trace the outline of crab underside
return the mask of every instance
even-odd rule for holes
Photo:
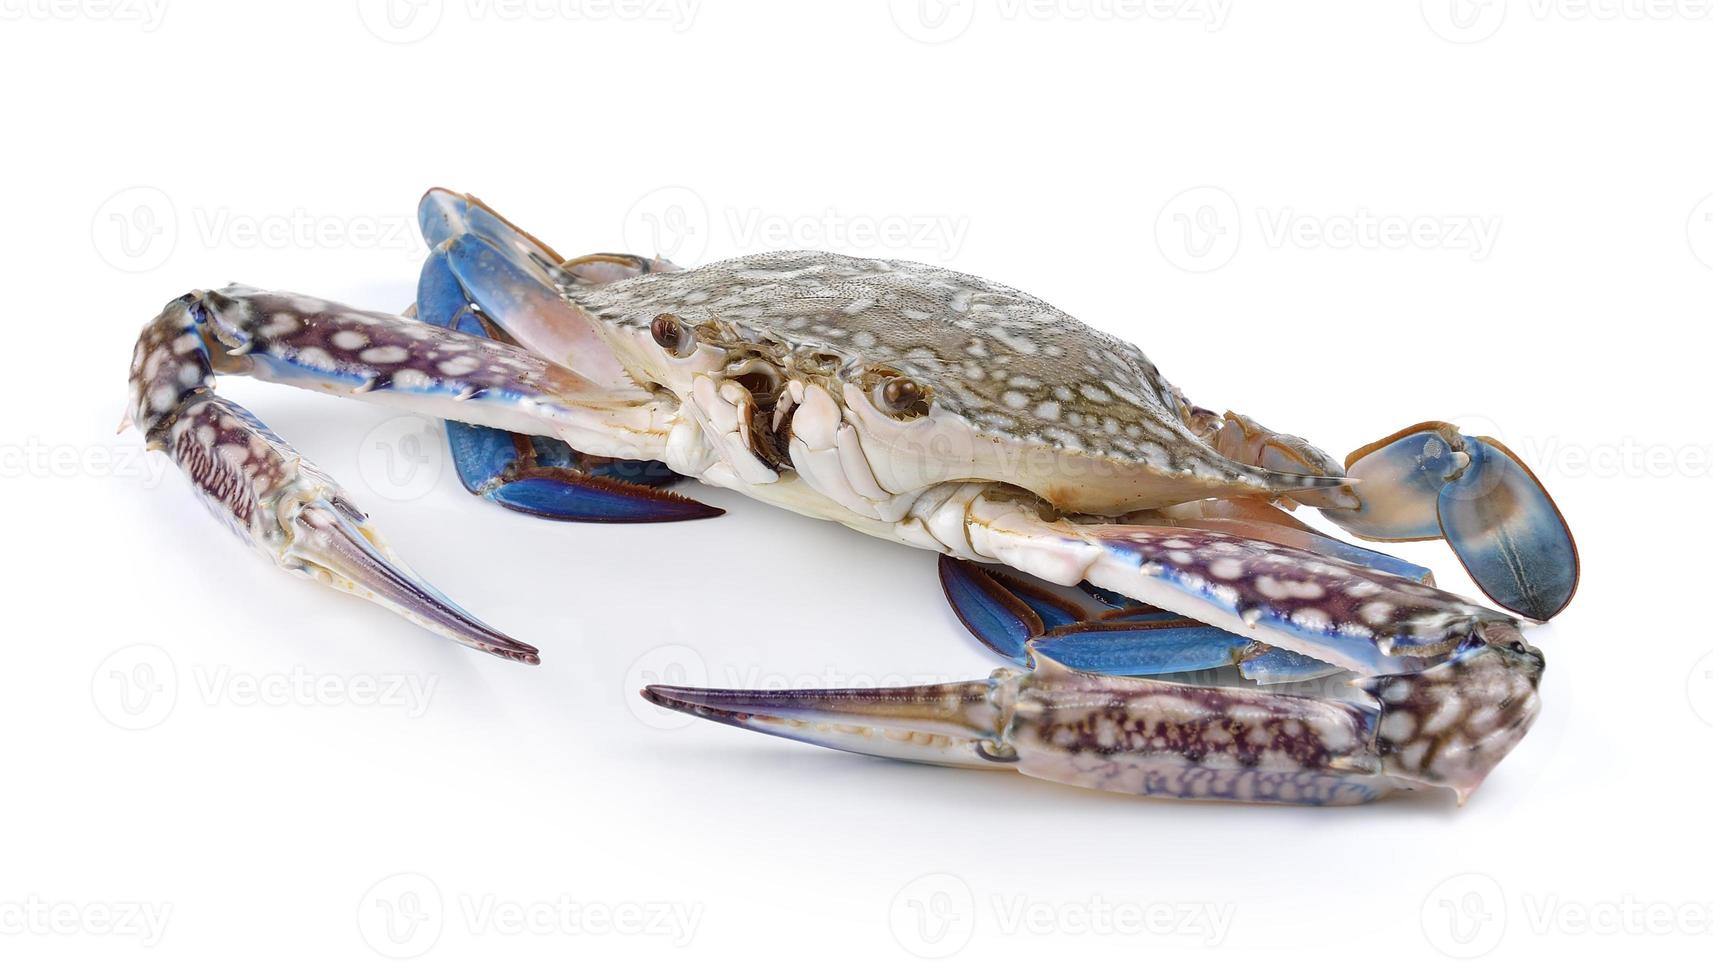
[[[431,190],[418,211],[431,250],[408,315],[365,312],[308,297],[236,287],[182,295],[144,328],[132,363],[129,420],[177,462],[207,506],[242,538],[279,566],[373,601],[457,642],[532,664],[538,651],[483,624],[409,571],[339,486],[212,385],[217,374],[242,374],[443,417],[458,475],[471,491],[520,512],[566,521],[645,522],[711,518],[721,511],[669,489],[686,477],[940,554],[940,581],[960,620],[1007,664],[986,680],[891,689],[750,691],[650,686],[646,699],[711,720],[854,752],[946,765],[1013,770],[1074,785],[1163,797],[1305,803],[1361,803],[1395,790],[1446,786],[1465,799],[1526,732],[1538,712],[1543,657],[1521,637],[1522,618],[1545,621],[1569,603],[1579,574],[1571,532],[1539,482],[1505,446],[1434,422],[1406,429],[1336,461],[1303,440],[1188,402],[1139,351],[1016,289],[935,267],[808,252],[768,253],[683,271],[664,260],[604,252],[566,260],[471,197]],[[1446,539],[1480,588],[1515,617],[1435,588],[1429,570],[1319,532],[1289,512],[1306,505],[1365,540]]]

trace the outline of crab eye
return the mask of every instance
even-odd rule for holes
[[[913,417],[925,415],[929,412],[929,397],[927,389],[908,377],[893,377],[881,384],[876,391],[877,407],[897,417]]]
[[[684,326],[678,317],[669,313],[661,313],[652,320],[650,327],[651,336],[659,346],[675,356],[686,356],[690,333]]]

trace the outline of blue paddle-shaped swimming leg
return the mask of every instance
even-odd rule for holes
[[[988,647],[1016,664],[1028,666],[1037,653],[1077,669],[1114,675],[1145,676],[1229,667],[1258,652],[1255,644],[1231,633],[1141,604],[1127,603],[1114,607],[1102,596],[1028,582],[1014,574],[990,569],[979,564],[941,556],[940,577],[948,601],[965,626]]]

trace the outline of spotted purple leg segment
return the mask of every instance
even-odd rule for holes
[[[129,419],[143,431],[151,447],[171,455],[209,509],[240,537],[279,567],[380,604],[421,626],[469,646],[526,663],[538,662],[536,649],[489,628],[418,577],[394,555],[343,490],[242,407],[212,392],[214,377],[222,367],[248,367],[258,372],[330,379],[368,364],[367,391],[395,384],[420,387],[436,382],[398,376],[425,353],[418,347],[415,361],[386,354],[371,364],[358,355],[381,347],[339,341],[341,332],[377,327],[328,304],[312,311],[300,297],[277,299],[247,292],[240,295],[193,293],[173,301],[141,333],[132,363]],[[410,351],[403,342],[414,339],[402,330],[386,348]],[[293,329],[285,329],[287,314],[295,318]],[[326,348],[345,351],[336,358]]]

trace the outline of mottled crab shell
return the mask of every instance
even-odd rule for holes
[[[969,438],[891,441],[886,448],[895,454],[906,444],[917,455],[951,452],[960,459],[920,459],[916,471],[956,480],[986,480],[1022,486],[1066,510],[1108,515],[1209,497],[1286,493],[1338,485],[1340,480],[1271,471],[1221,456],[1185,427],[1177,394],[1136,346],[1096,331],[1048,303],[1008,286],[924,263],[858,258],[818,251],[782,251],[741,257],[688,270],[660,272],[597,285],[561,280],[563,295],[606,327],[630,334],[633,351],[646,339],[653,318],[667,312],[690,324],[719,320],[742,340],[799,354],[818,353],[842,366],[820,383],[853,414],[837,380],[861,384],[879,369],[903,374],[932,392],[930,419]],[[795,357],[777,366],[790,377]],[[646,379],[670,387],[669,378]]]

